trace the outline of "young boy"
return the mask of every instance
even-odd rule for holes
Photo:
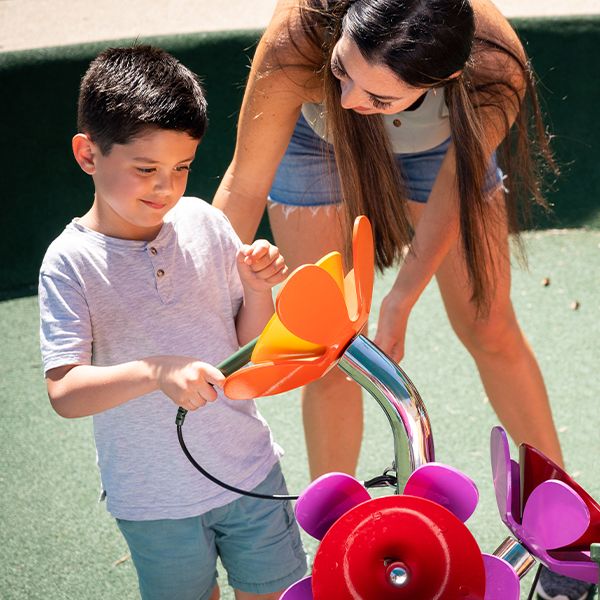
[[[130,547],[143,599],[218,599],[216,560],[220,555],[238,599],[274,599],[305,572],[306,561],[289,502],[241,497],[213,484],[194,469],[179,447],[174,423],[178,405],[190,411],[185,422],[187,446],[209,471],[238,487],[269,493],[287,493],[278,460],[280,452],[253,401],[231,401],[213,388],[222,386],[223,376],[214,366],[260,333],[273,312],[271,288],[286,277],[287,268],[276,247],[263,240],[243,247],[223,214],[197,198],[181,198],[196,150],[206,128],[206,103],[197,77],[165,51],[147,46],[107,49],[92,62],[81,83],[78,112],[78,134],[73,137],[73,153],[80,167],[94,179],[94,204],[83,217],[74,219],[49,247],[40,270],[41,345],[49,398],[57,414],[70,418],[92,415],[103,497]]]

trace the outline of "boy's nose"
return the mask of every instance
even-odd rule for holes
[[[166,174],[160,175],[155,179],[154,192],[164,195],[170,194],[174,190],[173,178],[171,174]]]

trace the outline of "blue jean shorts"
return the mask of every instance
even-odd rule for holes
[[[228,576],[228,582],[233,588],[250,593],[265,594],[283,590],[303,576],[307,568],[306,556],[303,550],[298,527],[289,501],[259,499],[243,496],[233,502],[196,517],[170,520],[130,521],[117,519],[117,523],[130,548],[132,559],[137,571],[142,600],[208,600],[217,582],[216,561],[219,556]],[[278,462],[264,481],[254,489],[258,492],[272,494],[287,494],[286,484]]]
[[[268,198],[273,202],[290,206],[322,206],[339,204],[342,198],[338,174],[333,157],[333,146],[320,138],[312,129],[301,114],[300,115],[288,147],[278,169]],[[426,204],[451,141],[449,137],[441,144],[424,152],[395,154],[396,164],[401,174],[409,200]],[[489,165],[486,186],[486,191],[492,191],[502,185],[503,174],[496,161],[495,153]]]

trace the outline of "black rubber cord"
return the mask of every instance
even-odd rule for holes
[[[538,566],[534,579],[532,583],[528,597],[528,600],[532,600],[540,575],[542,567],[542,566],[541,562]]]
[[[297,500],[299,496],[291,495],[276,495],[262,494],[255,492],[241,489],[226,483],[220,480],[208,472],[201,466],[196,461],[190,453],[185,444],[183,437],[181,423],[177,423],[177,433],[180,445],[184,453],[193,466],[203,475],[212,482],[228,490],[239,494],[256,498],[274,500],[280,500],[284,501],[289,500]]]
[[[204,469],[194,458],[189,451],[183,438],[182,427],[188,411],[180,407],[178,410],[175,422],[177,427],[177,435],[182,451],[191,463],[201,474],[214,483],[230,491],[243,495],[262,499],[287,501],[288,500],[296,500],[300,497],[297,495],[277,495],[263,494],[238,488],[222,481]],[[393,487],[396,485],[396,476],[387,474],[389,470],[382,474],[362,483],[366,488],[377,487],[384,487],[388,486]]]

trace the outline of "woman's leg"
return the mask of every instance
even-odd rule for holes
[[[310,473],[312,479],[328,472],[339,471],[354,475],[357,465],[363,430],[362,394],[358,385],[348,380],[340,369],[334,368],[323,378],[306,386],[302,391],[302,410]],[[291,269],[306,263],[313,263],[329,252],[342,249],[342,240],[339,211],[335,206],[313,207],[293,207],[272,203],[269,206],[269,218],[276,243]]]
[[[510,297],[510,254],[508,232],[504,211],[503,191],[498,191],[490,201],[490,209],[496,206],[497,218],[490,218],[490,227],[492,250],[496,257],[496,264],[490,267],[495,270],[496,290],[491,300],[489,315],[477,317],[475,306],[471,303],[466,269],[459,243],[453,247],[437,272],[436,276],[450,322],[457,335],[475,360],[484,388],[491,404],[503,425],[516,444],[525,442],[537,448],[558,464],[564,464],[543,378],[535,357],[518,323]],[[414,216],[418,218],[419,208],[414,206]]]

